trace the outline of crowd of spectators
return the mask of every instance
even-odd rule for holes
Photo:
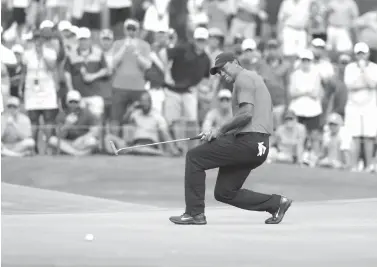
[[[265,0],[188,0],[186,9],[173,23],[173,0],[59,0],[9,0],[2,1],[1,58],[2,156],[27,156],[39,154],[65,154],[79,156],[97,153],[111,153],[110,140],[118,146],[134,145],[193,136],[212,127],[218,127],[231,116],[232,85],[218,77],[210,76],[209,70],[218,54],[225,50],[234,52],[244,68],[256,71],[263,77],[272,97],[275,126],[268,161],[360,171],[376,171],[377,111],[377,8],[361,15],[356,0],[281,0],[276,26],[269,24],[269,12]],[[186,145],[157,146],[131,151],[136,154],[179,156],[197,143],[191,142]],[[178,32],[183,24],[185,31],[184,39]]]

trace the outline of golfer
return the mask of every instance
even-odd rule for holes
[[[205,207],[205,171],[210,169],[219,168],[214,195],[216,200],[243,209],[257,211],[266,211],[273,216],[266,220],[265,224],[279,224],[293,201],[285,197],[274,194],[270,195],[256,192],[242,188],[245,181],[251,171],[264,163],[267,157],[269,148],[269,137],[273,131],[273,118],[271,97],[262,77],[255,72],[246,70],[241,67],[234,54],[227,52],[217,55],[214,66],[210,71],[211,75],[219,74],[229,82],[234,83],[232,102],[232,108],[234,117],[224,124],[221,128],[212,130],[203,134],[203,138],[206,142],[188,151],[186,156],[185,177],[185,197],[186,209],[184,215],[170,217],[170,221],[176,224],[188,224],[203,225],[207,223],[204,213]]]

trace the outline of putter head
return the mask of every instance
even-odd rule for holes
[[[115,155],[118,155],[118,151],[113,141],[109,141],[111,147]]]

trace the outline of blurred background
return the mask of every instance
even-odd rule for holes
[[[272,97],[275,126],[268,162],[305,165],[314,168],[333,168],[359,172],[375,172],[377,168],[376,148],[377,132],[377,2],[373,0],[73,0],[1,0],[1,67],[2,157],[17,157],[48,155],[63,155],[84,156],[96,154],[111,154],[110,140],[119,147],[193,136],[212,127],[219,127],[232,116],[231,104],[232,86],[218,77],[210,77],[208,72],[216,56],[223,51],[233,51],[244,68],[256,71],[263,77]],[[153,147],[134,151],[133,154],[161,157],[182,157],[195,143]]]

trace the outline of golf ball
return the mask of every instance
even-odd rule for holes
[[[94,238],[93,234],[88,234],[85,236],[85,240],[89,241],[93,241],[94,239]]]

